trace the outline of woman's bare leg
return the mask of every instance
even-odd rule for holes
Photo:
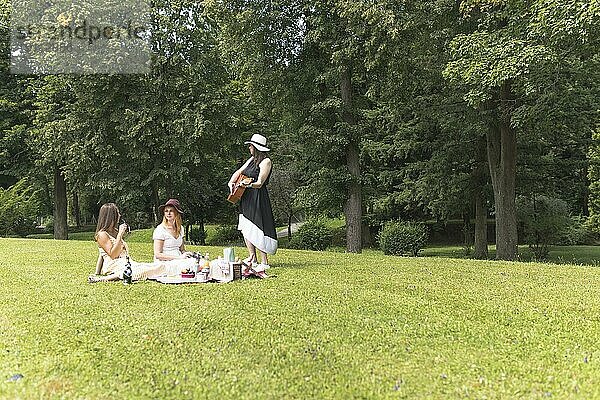
[[[256,249],[255,247],[248,239],[244,238],[245,242],[247,248],[249,253],[249,257],[243,261],[247,262],[245,263],[255,262],[256,260]]]
[[[113,273],[112,274],[106,275],[105,276],[91,275],[88,278],[88,283],[92,283],[105,282],[118,280],[120,279],[118,275]]]
[[[268,258],[267,253],[264,252],[259,249],[257,249],[260,255],[261,259],[261,263],[268,265]]]

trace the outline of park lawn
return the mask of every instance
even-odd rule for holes
[[[405,258],[384,256],[374,253],[358,255],[340,253],[281,250],[272,260],[271,279],[238,281],[230,284],[165,285],[145,281],[127,287],[120,283],[86,284],[86,276],[93,270],[97,253],[94,242],[17,239],[0,239],[0,398],[154,398],[158,399],[203,398],[291,399],[298,398],[600,398],[597,378],[600,374],[600,269],[594,267],[438,258]],[[148,262],[152,255],[152,243],[130,244],[135,259]],[[195,250],[219,254],[220,248],[191,246]],[[10,381],[18,373],[23,378]]]
[[[581,245],[579,246],[551,246],[548,258],[548,261],[560,264],[586,265],[597,266],[600,262],[600,246]],[[471,255],[465,255],[465,249],[460,246],[447,246],[431,246],[423,249],[420,255],[424,256],[435,257],[465,258],[469,258]],[[519,260],[528,262],[534,259],[533,254],[526,245],[519,245]],[[495,256],[495,245],[489,245],[489,251],[488,258],[493,259]]]

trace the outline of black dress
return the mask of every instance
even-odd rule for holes
[[[257,189],[249,187],[245,189],[240,201],[241,214],[239,216],[238,230],[242,232],[244,238],[251,242],[255,247],[264,252],[270,254],[275,254],[277,249],[277,238],[271,204],[267,188],[268,183],[271,175],[271,171],[261,187]],[[253,182],[257,180],[260,170],[258,166],[255,166],[252,160],[242,173],[247,176],[253,178]]]

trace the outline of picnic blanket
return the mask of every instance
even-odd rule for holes
[[[234,280],[241,279],[242,264],[239,262],[231,262],[221,259],[211,260],[209,264],[209,270],[207,274],[200,271],[193,277],[171,276],[162,276],[154,278],[157,282],[167,284],[204,283],[211,282],[226,283]]]

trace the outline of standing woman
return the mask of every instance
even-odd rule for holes
[[[153,233],[154,253],[154,261],[163,262],[169,268],[173,266],[178,266],[184,269],[191,268],[196,264],[196,260],[191,258],[191,253],[185,251],[184,236],[184,231],[182,221],[182,216],[183,212],[181,208],[180,203],[177,199],[169,199],[164,205],[159,206],[159,211],[163,216],[163,220],[161,224],[156,227]]]
[[[165,265],[153,263],[151,264],[134,262],[130,257],[128,247],[123,238],[128,229],[125,223],[119,224],[121,215],[117,206],[113,203],[106,203],[100,208],[95,236],[95,240],[98,245],[99,254],[103,261],[100,270],[101,276],[95,275],[90,275],[87,281],[91,283],[118,280],[122,278],[128,259],[131,264],[132,274],[132,280],[141,280],[160,276],[165,273]]]
[[[242,232],[249,254],[247,262],[257,262],[256,251],[260,253],[262,266],[268,269],[268,259],[267,254],[275,254],[278,246],[272,209],[267,187],[272,169],[272,163],[267,154],[270,150],[267,146],[267,139],[259,134],[254,134],[249,141],[244,142],[249,145],[249,151],[252,157],[247,160],[244,165],[231,176],[228,184],[231,193],[240,174],[252,178],[252,183],[245,185],[246,189],[240,201],[241,213],[239,217],[238,229]]]

